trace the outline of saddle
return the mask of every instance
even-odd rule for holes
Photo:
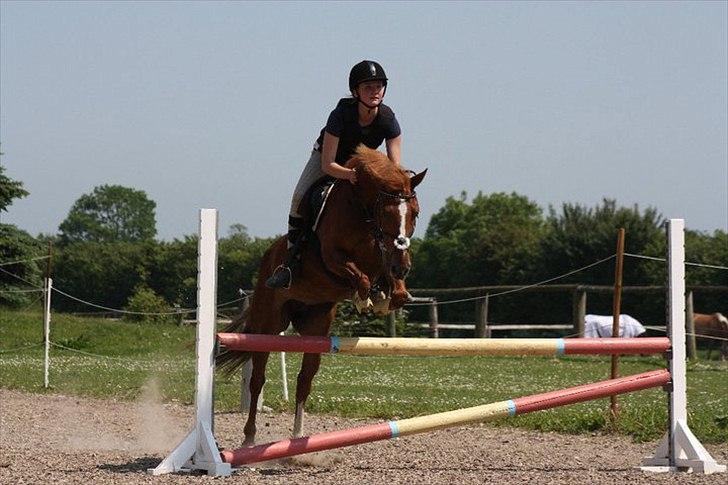
[[[315,233],[318,224],[321,216],[325,208],[328,197],[336,181],[333,177],[326,176],[316,181],[309,190],[304,198],[304,204],[307,206],[301,209],[304,216],[305,233]]]

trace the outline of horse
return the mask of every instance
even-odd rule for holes
[[[708,352],[707,357],[709,360],[714,346],[720,345],[720,359],[725,361],[728,356],[728,328],[728,319],[720,313],[706,314],[694,313],[693,317],[695,334],[697,338],[706,337],[713,337],[723,339],[723,341],[716,341],[714,345],[712,340],[708,339]]]
[[[253,294],[248,309],[225,328],[225,332],[277,335],[291,325],[301,336],[328,336],[338,303],[350,297],[360,312],[376,309],[380,313],[401,308],[410,298],[404,280],[411,268],[409,248],[419,211],[415,189],[425,177],[427,169],[417,174],[398,167],[384,153],[360,145],[345,166],[357,172],[356,185],[338,179],[330,190],[324,210],[319,216],[315,229],[308,232],[305,244],[301,247],[299,267],[289,289],[269,289],[264,282],[286,258],[286,236],[276,240],[263,256]],[[269,352],[241,352],[224,349],[216,357],[217,364],[229,374],[252,358],[252,371],[249,383],[250,405],[244,431],[243,446],[255,444],[257,404],[265,379],[265,370]],[[304,354],[297,380],[293,438],[302,437],[304,405],[311,391],[312,381],[320,366],[321,354]]]

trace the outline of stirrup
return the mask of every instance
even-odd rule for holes
[[[279,265],[274,271],[274,273],[267,279],[265,284],[268,288],[275,289],[283,288],[284,289],[290,289],[292,281],[292,272],[289,266],[283,265]]]

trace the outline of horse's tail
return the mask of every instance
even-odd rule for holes
[[[221,347],[215,359],[217,368],[221,369],[224,374],[230,375],[240,368],[251,358],[251,352],[235,351]],[[248,333],[250,305],[245,310],[233,318],[231,322],[222,329],[222,332],[229,333]]]

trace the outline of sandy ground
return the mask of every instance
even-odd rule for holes
[[[136,403],[52,395],[39,395],[0,389],[0,484],[133,483],[203,483],[215,480],[231,483],[361,484],[368,483],[381,484],[560,483],[603,483],[626,484],[659,483],[728,484],[728,475],[646,474],[636,469],[643,456],[651,454],[656,443],[635,444],[625,437],[594,435],[576,436],[533,432],[485,425],[460,428],[369,444],[241,469],[229,478],[214,478],[197,474],[174,474],[155,477],[147,474],[186,433],[193,419],[193,408],[174,404],[160,404],[153,390],[148,390]],[[219,443],[227,448],[240,446],[243,422],[240,414],[216,414],[216,433]],[[280,414],[263,414],[259,419],[259,443],[289,436],[293,416]],[[365,422],[328,416],[307,416],[306,429],[314,433],[358,425]],[[722,463],[728,462],[728,444],[707,446],[713,457]]]

